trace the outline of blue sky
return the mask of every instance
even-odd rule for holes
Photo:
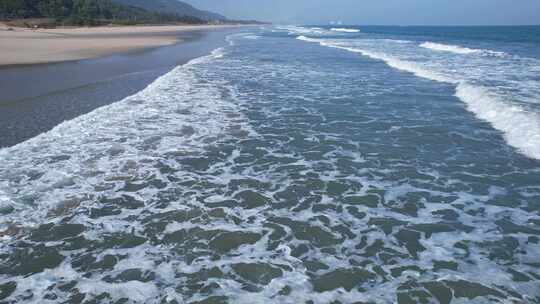
[[[331,21],[341,21],[346,24],[375,25],[381,24],[398,25],[503,25],[540,24],[540,0],[183,0],[201,8],[225,14],[228,18],[249,19],[254,19],[285,23],[298,23],[325,24]]]

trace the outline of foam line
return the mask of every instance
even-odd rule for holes
[[[378,53],[365,50],[355,47],[350,47],[322,39],[316,39],[300,36],[297,39],[309,42],[316,42],[323,46],[341,49],[361,54],[370,58],[383,61],[389,66],[399,70],[412,73],[416,76],[440,82],[449,83],[456,85],[456,96],[466,104],[469,111],[473,113],[479,118],[488,122],[496,129],[503,132],[504,137],[507,143],[516,148],[522,153],[531,158],[540,159],[540,116],[536,113],[530,112],[519,106],[508,103],[501,97],[491,93],[488,89],[483,87],[472,85],[463,80],[454,79],[446,75],[430,70],[415,62],[406,61],[395,58],[382,53]]]
[[[481,54],[502,56],[506,53],[489,50],[477,49],[473,49],[465,47],[454,45],[450,45],[442,44],[431,42],[426,42],[421,44],[420,43],[420,47],[427,49],[434,50],[432,51],[447,52],[464,55],[471,54]]]
[[[331,31],[340,32],[353,33],[357,33],[361,31],[357,29],[341,28],[332,28]]]

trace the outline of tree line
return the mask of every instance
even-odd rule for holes
[[[4,20],[8,20],[30,18],[46,18],[53,19],[57,25],[97,25],[114,23],[115,24],[134,24],[157,23],[187,23],[194,24],[205,23],[201,19],[191,16],[182,16],[175,14],[152,12],[137,7],[121,5],[108,0],[0,0],[0,19]]]

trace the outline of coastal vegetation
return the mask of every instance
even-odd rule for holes
[[[0,0],[0,19],[6,21],[22,19],[35,18],[49,20],[47,24],[52,26],[57,25],[91,25],[89,26],[108,24],[147,24],[170,23],[177,23],[198,24],[205,23],[208,21],[197,17],[189,15],[183,15],[177,12],[153,11],[134,6],[122,4],[108,0]]]
[[[175,0],[111,0],[117,3],[123,5],[141,8],[151,12],[170,13],[177,14],[183,16],[192,16],[209,22],[224,21],[228,19],[226,17],[215,13],[198,9],[187,3],[181,1]]]

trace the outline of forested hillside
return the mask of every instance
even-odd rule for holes
[[[150,11],[139,7],[124,5],[107,0],[0,0],[0,19],[5,20],[25,18],[51,18],[56,24],[71,25],[96,25],[113,23],[120,24],[165,23],[173,22],[192,23],[203,23],[203,20],[194,16],[183,15],[173,12],[169,13],[164,11]]]
[[[214,13],[197,9],[191,5],[181,1],[173,0],[111,0],[117,3],[130,6],[139,7],[150,11],[164,13],[173,13],[181,15],[193,16],[203,20],[210,21],[222,21],[227,19],[224,16]]]

